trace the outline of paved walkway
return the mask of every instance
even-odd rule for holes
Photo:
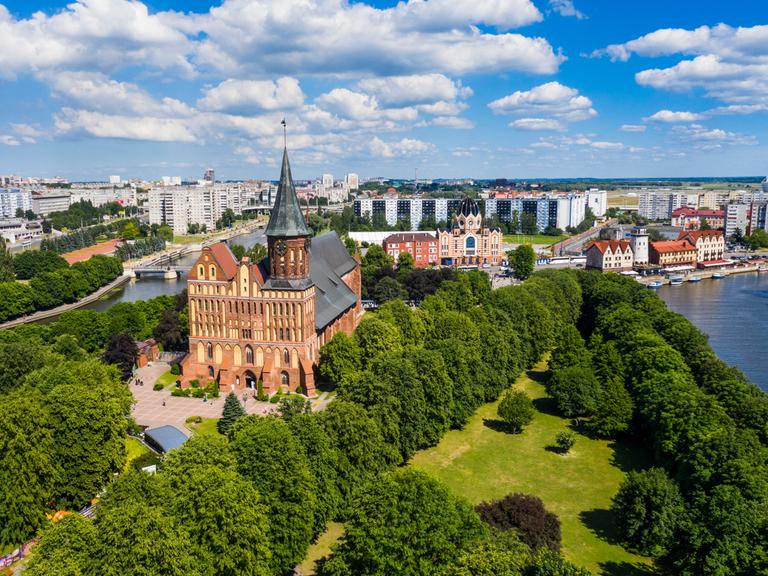
[[[157,362],[137,370],[135,380],[143,380],[143,387],[132,382],[128,383],[135,400],[132,414],[137,423],[144,426],[153,427],[169,424],[179,427],[183,431],[190,432],[186,425],[186,419],[191,416],[200,416],[206,418],[220,418],[223,410],[225,396],[229,391],[222,391],[222,395],[218,398],[211,398],[206,402],[202,399],[187,397],[176,397],[172,396],[169,389],[154,391],[153,386],[158,377],[170,369],[170,365],[162,362]],[[266,414],[276,410],[277,406],[268,402],[258,402],[253,397],[253,391],[247,391],[245,407],[248,414]],[[242,402],[242,392],[238,394]]]

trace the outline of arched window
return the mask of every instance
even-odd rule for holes
[[[279,339],[282,340],[284,339],[284,333],[283,328],[280,328],[279,331]]]
[[[283,353],[283,357],[284,365],[286,366],[290,366],[290,357],[289,352],[286,348]]]
[[[476,245],[476,241],[474,237],[470,236],[466,238],[465,247],[468,249],[474,249]]]
[[[254,357],[253,356],[253,350],[250,346],[246,346],[245,350],[246,354],[246,363],[252,365]]]
[[[213,366],[208,366],[208,373],[209,377],[213,378],[214,376],[214,370]]]
[[[208,343],[207,346],[207,354],[209,359],[212,358],[213,358],[213,347],[211,343]]]
[[[209,269],[210,271],[210,277],[211,279],[215,279],[216,277],[216,269],[214,265],[210,265]]]
[[[282,373],[281,371],[281,385],[289,386],[289,375],[287,372],[283,371]]]

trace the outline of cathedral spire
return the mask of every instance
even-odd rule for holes
[[[280,180],[276,198],[266,230],[266,235],[274,237],[285,237],[312,236],[303,218],[292,178],[287,149],[284,148]]]

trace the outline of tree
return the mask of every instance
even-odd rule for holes
[[[355,331],[354,336],[356,342],[360,350],[361,358],[363,365],[371,360],[380,353],[385,351],[398,350],[400,347],[400,336],[397,328],[373,316],[370,317],[366,316],[360,323]]]
[[[99,516],[99,537],[96,549],[91,552],[96,569],[88,575],[113,576],[137,575],[178,576],[202,576],[199,558],[195,556],[190,534],[175,517],[159,506],[153,506],[141,501],[129,501]]]
[[[120,231],[120,238],[123,240],[134,240],[140,236],[140,232],[137,226],[133,221],[127,222]]]
[[[173,230],[168,224],[164,224],[159,226],[157,230],[157,235],[161,238],[167,242],[172,242],[174,234],[173,235]]]
[[[408,252],[403,252],[399,254],[397,261],[397,267],[398,275],[401,279],[414,269],[414,259],[412,255]]]
[[[15,280],[14,265],[13,258],[9,250],[6,246],[6,242],[4,237],[0,237],[0,282],[12,282]]]
[[[281,398],[278,402],[278,412],[281,418],[287,421],[298,415],[311,413],[311,403],[309,400],[299,396],[291,396]]]
[[[109,340],[106,350],[102,356],[102,360],[108,364],[114,364],[119,368],[123,381],[127,381],[131,377],[138,353],[138,349],[132,336],[126,333],[120,333],[112,336]]]
[[[555,514],[546,510],[541,499],[535,496],[518,493],[513,493],[497,501],[483,502],[475,508],[481,519],[495,529],[503,531],[514,529],[518,531],[520,539],[534,551],[545,546],[556,552],[560,550],[561,538],[560,522]]]
[[[678,486],[662,469],[652,468],[637,472],[631,471],[621,485],[613,501],[612,510],[616,517],[621,537],[632,547],[645,555],[654,556],[661,556],[674,544],[678,527],[684,514],[683,503]]]
[[[26,250],[15,255],[13,261],[13,265],[17,278],[22,279],[30,279],[44,272],[51,272],[69,267],[67,261],[55,252],[47,250]]]
[[[529,235],[533,235],[537,233],[538,229],[537,219],[536,214],[525,212],[521,215],[520,224],[520,231],[524,234]]]
[[[13,548],[32,538],[46,523],[45,516],[57,476],[54,455],[53,425],[43,397],[38,391],[25,390],[4,395],[0,407],[0,477],[0,543],[3,548]]]
[[[30,576],[85,576],[93,573],[92,554],[98,543],[98,530],[92,521],[78,514],[69,514],[45,530],[40,541],[37,545],[24,573]]]
[[[174,310],[163,310],[160,320],[153,330],[153,334],[156,340],[162,344],[164,350],[175,350],[180,351],[186,349],[186,340],[183,327],[180,321],[179,314]]]
[[[535,268],[535,263],[536,257],[532,247],[526,244],[522,244],[515,249],[507,252],[507,257],[514,276],[520,280],[525,280],[532,274]]]
[[[706,218],[702,218],[701,217],[700,222],[699,230],[705,231],[708,230],[712,230],[711,226]]]
[[[229,208],[226,208],[223,213],[222,216],[217,223],[216,227],[220,229],[223,228],[228,228],[232,226],[236,218],[233,210]]]
[[[339,384],[359,371],[361,367],[361,353],[355,338],[349,336],[343,332],[338,332],[333,337],[320,351],[320,363],[319,370],[321,375],[334,383]]]
[[[230,392],[225,399],[222,416],[217,422],[217,429],[219,433],[226,436],[234,424],[238,419],[247,415],[247,413],[241,404],[234,392]]]
[[[264,417],[248,416],[238,420],[231,432],[232,451],[236,458],[238,471],[258,486],[268,510],[271,539],[274,546],[272,562],[273,572],[283,574],[303,559],[313,534],[316,499],[313,480],[306,454],[291,432],[287,423],[275,417]]]
[[[255,484],[241,476],[233,469],[210,465],[197,465],[178,475],[161,470],[161,474],[169,480],[174,493],[170,507],[182,525],[190,527],[190,537],[200,551],[203,565],[215,567],[214,573],[221,576],[270,576],[273,572],[271,568],[271,551],[267,513]]]
[[[377,302],[382,303],[397,299],[404,300],[407,298],[408,294],[404,287],[395,279],[388,276],[385,276],[377,283],[374,289],[373,296]]]
[[[33,342],[14,342],[0,343],[0,394],[8,392],[13,389],[22,385],[26,375],[44,365],[49,356],[43,347]]]
[[[502,539],[497,535],[493,540],[481,543],[477,546],[466,549],[457,560],[449,566],[445,566],[439,576],[523,576],[525,570],[530,562],[530,549],[516,537],[512,533],[508,533],[510,542],[497,542]]]
[[[443,567],[452,565],[466,549],[471,548],[485,537],[486,531],[479,519],[466,502],[454,496],[446,487],[422,472],[406,469],[384,476],[377,482],[368,486],[352,506],[350,517],[345,523],[345,535],[319,573],[325,576],[357,575],[364,576],[395,574],[402,576],[425,576],[439,574]]]
[[[552,373],[549,388],[550,393],[556,400],[559,409],[567,418],[593,415],[597,411],[600,394],[600,386],[591,369],[578,366],[560,369]]]
[[[586,347],[584,340],[576,327],[572,324],[566,324],[557,340],[557,344],[551,356],[549,366],[551,370],[555,370],[575,366],[587,366],[591,365],[592,355]]]
[[[511,389],[505,392],[498,407],[497,412],[498,416],[507,424],[513,433],[521,431],[524,427],[532,421],[535,414],[535,410],[532,402],[525,392]]]
[[[69,334],[63,334],[58,336],[51,347],[51,350],[64,357],[68,360],[77,361],[85,360],[87,354],[85,350],[80,347],[76,337]]]
[[[634,404],[630,395],[620,378],[613,377],[601,383],[598,405],[594,418],[587,424],[590,431],[602,437],[613,437],[628,430],[634,411]]]

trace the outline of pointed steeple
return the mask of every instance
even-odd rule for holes
[[[294,186],[288,157],[287,148],[284,148],[281,173],[276,199],[266,230],[266,236],[271,237],[288,237],[311,236],[311,232],[304,221]]]

